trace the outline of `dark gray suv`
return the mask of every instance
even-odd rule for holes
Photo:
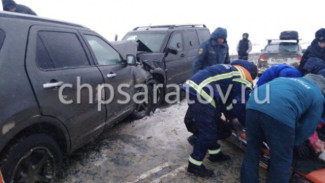
[[[0,12],[0,19],[0,115],[0,165],[6,182],[52,182],[57,175],[62,161],[62,156],[70,153],[85,144],[92,138],[102,132],[104,127],[110,126],[133,113],[138,119],[147,113],[145,105],[149,105],[150,102],[141,104],[131,101],[123,104],[118,101],[125,99],[125,93],[134,96],[137,92],[136,84],[150,85],[150,74],[135,64],[135,57],[131,55],[124,59],[102,36],[87,28],[74,24],[18,14]],[[125,87],[122,93],[116,91],[119,84],[127,84],[131,87]],[[108,87],[100,87],[101,92],[98,91],[100,86],[111,85],[112,90]],[[106,103],[108,98],[112,99],[110,103]],[[99,103],[102,100],[106,102]]]
[[[165,93],[169,91],[166,87],[169,84],[181,84],[187,80],[192,74],[192,64],[198,50],[199,45],[210,37],[210,30],[204,25],[161,25],[157,26],[138,27],[129,32],[124,36],[123,41],[130,40],[138,42],[137,55],[137,59],[144,65],[144,69],[150,72],[155,80],[157,82],[161,84],[165,87],[157,96]]]

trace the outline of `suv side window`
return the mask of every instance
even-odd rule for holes
[[[0,50],[1,50],[5,37],[5,33],[1,28],[0,30]]]
[[[168,47],[174,49],[178,50],[176,51],[181,51],[183,50],[183,46],[182,35],[181,33],[173,33],[173,34],[169,42]]]
[[[122,60],[118,52],[113,49],[112,47],[99,37],[90,35],[85,35],[86,38],[90,46],[94,53],[97,60],[98,65],[110,65],[117,64],[122,62]]]
[[[209,30],[205,29],[201,29],[197,30],[198,32],[199,39],[201,43],[209,39],[210,38],[210,34]]]
[[[192,49],[197,49],[199,46],[199,42],[197,34],[195,31],[186,31],[184,34],[185,45],[185,49],[187,50]]]
[[[37,45],[37,62],[39,67],[44,69],[71,68],[86,66],[89,66],[89,62],[85,52],[78,37],[75,33],[61,32],[41,31],[38,32]]]

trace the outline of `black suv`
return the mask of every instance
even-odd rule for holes
[[[117,101],[125,99],[125,92],[131,96],[138,92],[134,84],[150,84],[150,74],[135,64],[135,56],[130,55],[125,59],[101,36],[93,31],[80,25],[12,13],[0,12],[0,99],[1,103],[0,116],[0,166],[6,182],[51,182],[57,176],[62,160],[62,155],[70,153],[83,145],[103,131],[104,127],[110,126],[129,115],[133,113],[137,117],[143,116],[146,111],[140,111],[144,104],[138,104],[132,101],[122,104]],[[115,91],[120,83],[132,85],[123,89],[124,94]],[[113,87],[113,91],[106,87],[102,88],[101,92],[97,91],[98,86],[108,84]],[[112,99],[111,103],[106,103],[108,98]],[[99,103],[99,99],[106,102]]]
[[[166,92],[166,85],[169,84],[180,84],[186,81],[192,74],[192,64],[195,56],[196,56],[199,45],[210,37],[210,30],[204,25],[162,25],[158,26],[138,27],[133,29],[133,31],[129,32],[124,36],[123,40],[132,40],[138,42],[137,55],[137,59],[143,64],[145,69],[149,71],[157,82],[163,84],[165,88],[163,92]]]
[[[270,39],[269,38],[268,43],[264,49],[262,50],[261,54],[258,59],[258,72],[260,76],[265,70],[273,65],[278,64],[286,64],[291,65],[297,68],[298,68],[299,65],[302,57],[302,49],[300,45],[299,46],[298,32],[294,31],[283,31],[280,35],[280,39]]]

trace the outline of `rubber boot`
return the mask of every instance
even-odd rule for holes
[[[206,169],[204,165],[203,164],[200,166],[195,165],[189,162],[187,170],[188,172],[194,174],[195,176],[204,177],[212,177],[214,174],[212,170]]]
[[[231,159],[230,156],[226,155],[221,152],[217,153],[219,154],[211,155],[209,155],[209,160],[212,162],[220,162],[227,161]]]

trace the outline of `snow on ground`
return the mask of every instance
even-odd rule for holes
[[[186,172],[187,163],[187,159],[193,148],[188,144],[187,139],[189,135],[183,122],[184,116],[188,106],[184,100],[181,103],[163,107],[157,109],[155,113],[150,116],[140,120],[134,121],[128,119],[122,122],[118,125],[105,131],[101,136],[73,154],[66,160],[65,171],[66,175],[61,181],[61,183],[81,183],[86,182],[119,183],[125,182],[132,183],[155,182],[168,182],[172,183],[179,182],[189,183],[204,182],[239,182],[239,172],[244,152],[232,144],[227,142],[221,142],[224,153],[231,155],[232,160],[228,162],[218,163],[210,163],[207,159],[203,162],[208,168],[213,169],[216,176],[208,179],[198,178]]]

